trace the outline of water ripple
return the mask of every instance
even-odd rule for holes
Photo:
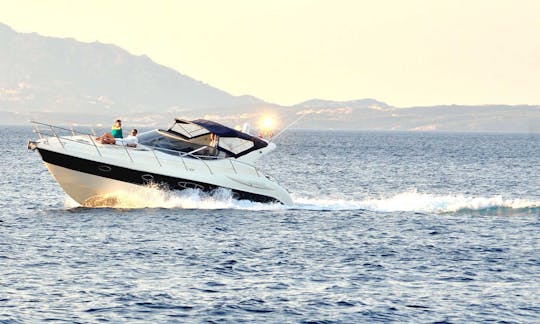
[[[142,192],[141,201],[151,196],[155,200],[143,208],[85,208],[65,204],[65,197],[36,154],[23,151],[27,129],[0,129],[0,146],[4,153],[0,171],[10,176],[0,182],[0,323],[44,322],[203,322],[336,323],[407,322],[452,323],[461,322],[540,323],[538,302],[540,275],[540,192],[540,141],[515,135],[495,136],[485,135],[373,133],[291,133],[280,138],[280,150],[267,161],[268,170],[293,192],[297,206],[288,207],[196,197],[197,193]],[[192,199],[200,208],[184,209]]]

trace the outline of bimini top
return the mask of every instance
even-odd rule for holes
[[[210,134],[211,133],[215,134],[219,137],[218,150],[224,151],[229,155],[236,157],[244,155],[248,153],[268,146],[267,142],[259,138],[209,120],[199,119],[191,121],[176,118],[174,124],[169,128],[168,132],[176,133],[188,139],[191,139]]]

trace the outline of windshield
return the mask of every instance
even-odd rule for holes
[[[193,140],[189,141],[178,136],[175,136],[164,131],[156,130],[147,132],[143,133],[138,136],[139,142],[140,144],[150,146],[155,148],[161,151],[166,153],[170,153],[174,154],[174,152],[169,151],[169,150],[187,153],[206,145],[197,142]]]

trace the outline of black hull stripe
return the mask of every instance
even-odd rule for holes
[[[201,182],[168,176],[149,172],[145,172],[80,158],[73,156],[59,153],[40,148],[38,148],[38,151],[45,162],[58,166],[85,173],[139,185],[143,185],[151,183],[155,183],[168,186],[168,188],[173,190],[196,189],[206,192],[210,192],[218,188],[218,186]],[[237,199],[244,199],[259,202],[280,202],[274,198],[267,196],[231,189],[234,197]]]

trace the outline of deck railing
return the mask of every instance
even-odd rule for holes
[[[102,158],[104,155],[95,139],[96,135],[92,128],[90,133],[75,130],[73,126],[69,128],[62,127],[35,121],[31,121],[33,125],[33,132],[37,135],[39,139],[48,143],[49,138],[55,138],[63,149],[65,149],[65,144],[69,141],[90,146],[94,148],[96,153]],[[181,152],[164,148],[160,148],[152,146],[139,144],[143,149],[150,150],[153,154],[155,161],[162,168],[164,160],[173,160],[158,156],[155,151],[168,152],[167,154],[178,157],[186,171],[189,171],[185,158],[195,159],[203,163],[206,167],[211,175],[215,174],[212,168],[205,160],[211,160],[226,159],[223,157],[194,154],[207,148],[207,145],[188,152]],[[238,165],[251,168],[258,177],[262,177],[262,175],[254,165],[234,159],[228,159],[231,165],[232,170],[238,175]],[[131,148],[126,145],[124,141],[117,141],[122,146],[124,151],[131,162],[135,163],[134,155],[130,153]],[[76,136],[88,137],[89,142],[83,142],[72,138]],[[62,132],[70,135],[61,135]]]

